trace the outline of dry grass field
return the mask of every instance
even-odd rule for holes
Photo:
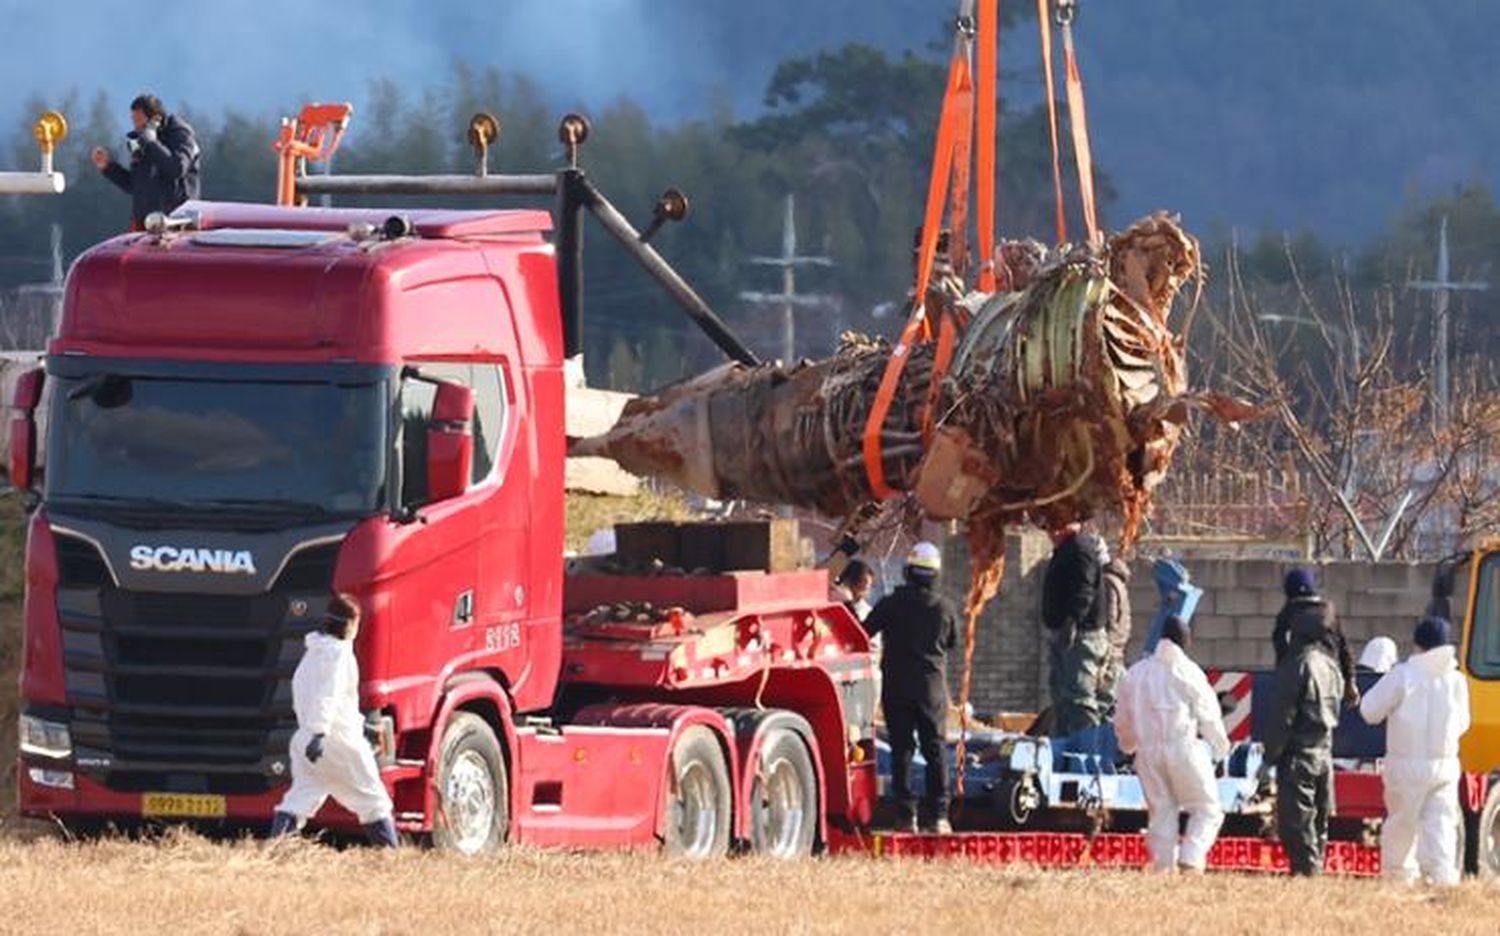
[[[494,859],[467,861],[414,849],[391,855],[354,847],[343,851],[311,842],[220,844],[179,832],[150,843],[108,839],[82,843],[61,842],[43,825],[0,819],[0,933],[336,934],[589,933],[998,933],[1256,933],[1301,932],[1494,933],[1500,930],[1500,887],[1471,881],[1455,891],[1393,889],[1373,881],[1327,880],[1312,882],[1230,875],[1190,879],[1106,871],[1054,872],[963,864],[831,859],[784,865],[743,859],[692,866],[645,855],[569,855],[516,849]],[[13,515],[0,529],[0,816],[14,809],[15,696],[19,651],[18,548]]]
[[[1299,881],[1253,877],[1164,878],[1127,872],[1052,872],[951,863],[901,863],[846,859],[780,864],[740,859],[694,866],[636,854],[580,856],[517,850],[489,860],[466,861],[411,849],[399,854],[334,849],[313,843],[215,845],[181,834],[153,844],[106,841],[74,846],[54,841],[0,841],[0,929],[5,932],[114,933],[455,933],[998,933],[1271,933],[1286,932],[1493,933],[1500,928],[1500,889],[1474,882],[1452,891],[1394,889],[1370,880]]]

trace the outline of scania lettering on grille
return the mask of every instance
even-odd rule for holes
[[[252,554],[248,551],[151,545],[135,545],[130,551],[130,568],[140,571],[183,572],[254,575],[256,571]]]

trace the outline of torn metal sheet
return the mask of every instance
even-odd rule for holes
[[[883,466],[888,485],[911,496],[929,518],[967,520],[978,586],[997,569],[1004,527],[1026,521],[1047,528],[1109,512],[1123,518],[1126,541],[1133,540],[1152,490],[1161,481],[1179,441],[1188,408],[1234,411],[1227,403],[1188,393],[1182,340],[1169,323],[1176,296],[1200,271],[1198,244],[1164,213],[1141,220],[1100,247],[1079,246],[1052,252],[1033,241],[1007,242],[996,253],[1003,293],[967,294],[952,276],[938,280],[926,303],[935,316],[950,315],[961,329],[951,368],[934,391],[934,345],[914,347],[882,430]],[[629,405],[611,431],[575,444],[572,454],[611,456],[633,474],[661,478],[705,495],[801,506],[844,518],[873,499],[862,452],[863,431],[892,349],[884,342],[850,336],[833,357],[792,367],[730,365]]]

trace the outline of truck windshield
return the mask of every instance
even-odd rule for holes
[[[164,379],[103,374],[59,378],[54,386],[45,474],[47,499],[146,504],[206,509],[277,510],[344,515],[375,512],[384,502],[389,404],[386,383],[277,382]]]
[[[1469,670],[1474,677],[1482,679],[1500,679],[1500,552],[1494,552],[1484,557],[1479,565],[1476,599],[1470,623],[1471,634],[1468,652]]]

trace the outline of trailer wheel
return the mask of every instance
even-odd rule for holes
[[[754,852],[778,858],[799,858],[810,854],[816,837],[819,802],[817,777],[811,757],[803,740],[797,733],[784,727],[770,730],[764,739],[753,775],[750,797],[751,848]]]
[[[1481,878],[1493,878],[1500,875],[1500,783],[1492,779],[1484,806],[1478,817],[1477,828],[1476,871]]]
[[[504,753],[488,723],[474,713],[458,712],[448,721],[439,754],[436,814],[433,823],[432,841],[435,847],[467,855],[476,855],[496,851],[503,845],[508,831],[509,809],[508,785]]]
[[[669,856],[696,859],[719,857],[727,853],[730,838],[732,798],[729,773],[723,752],[715,735],[709,728],[700,725],[688,728],[679,738],[672,751],[671,770],[665,803],[664,850]]]

